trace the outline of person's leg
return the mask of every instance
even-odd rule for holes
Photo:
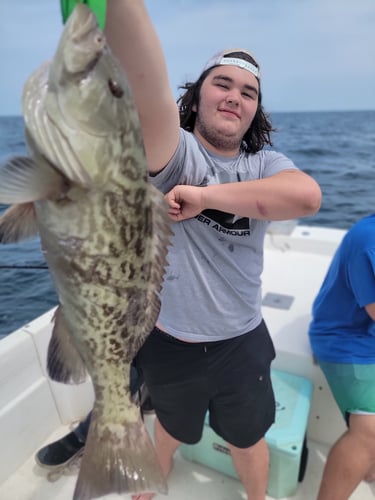
[[[90,412],[84,421],[80,422],[80,423],[73,431],[76,436],[81,443],[85,444],[87,437],[89,429],[91,418],[91,413],[93,412]]]
[[[142,371],[156,414],[154,433],[155,441],[155,449],[163,471],[167,478],[172,466],[174,453],[181,442],[192,444],[198,442],[201,437],[209,399],[206,380],[207,366],[207,359],[204,345],[200,343],[188,343],[180,341],[155,328],[140,350],[137,356],[137,365]],[[133,500],[148,500],[154,497],[156,493],[146,492],[132,495]]]
[[[367,482],[375,482],[375,464],[366,475],[364,479]]]
[[[336,402],[347,422],[348,429],[333,446],[328,455],[319,491],[318,500],[347,500],[361,481],[367,479],[374,479],[375,463],[375,388],[373,382],[375,378],[375,365],[363,365],[330,363],[319,361]]]
[[[223,351],[217,353],[212,383],[217,384],[218,392],[210,403],[210,425],[228,444],[235,468],[243,484],[248,500],[265,500],[269,467],[269,452],[264,436],[274,421],[275,415],[275,401],[271,379],[270,366],[271,362],[274,357],[274,346],[263,321],[255,330],[230,341],[224,347]]]
[[[375,465],[375,415],[370,415],[352,414],[350,417],[350,427],[330,450],[324,470],[318,497],[318,500],[347,500],[361,481],[374,471]]]
[[[264,500],[266,496],[266,491],[268,478],[269,460],[269,451],[265,439],[263,438],[254,445],[248,448],[243,449],[235,447],[232,445],[228,444],[235,468],[244,487],[248,500]]]
[[[163,472],[166,478],[167,478],[172,468],[173,464],[173,457],[176,450],[179,446],[180,442],[175,439],[167,433],[160,423],[156,417],[155,419],[154,431],[155,441],[155,447],[158,458]],[[151,500],[155,495],[155,493],[148,493],[147,492],[140,494],[132,496],[132,500]]]
[[[38,450],[35,456],[35,460],[38,465],[49,468],[59,467],[67,464],[77,456],[82,455],[90,424],[91,411],[86,419],[78,424],[76,428],[58,440],[51,443]],[[139,370],[132,364],[130,370],[130,389],[133,396],[140,394],[139,402],[143,414],[143,405],[147,405],[146,410],[150,411],[152,405],[147,395],[144,395],[145,390],[143,377]]]

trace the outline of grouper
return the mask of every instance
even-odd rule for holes
[[[113,493],[133,493],[148,491],[166,493],[167,488],[152,441],[142,420],[139,408],[132,400],[129,387],[130,364],[155,324],[160,306],[160,297],[171,231],[163,195],[150,184],[139,119],[125,73],[111,51],[93,13],[86,5],[78,3],[64,27],[54,57],[34,71],[23,87],[22,106],[28,155],[9,158],[0,167],[0,203],[11,205],[0,219],[0,243],[13,243],[38,234],[59,300],[53,320],[52,334],[48,350],[48,373],[53,380],[65,383],[80,383],[89,375],[94,386],[95,399],[89,432],[73,496],[74,500],[87,500]]]

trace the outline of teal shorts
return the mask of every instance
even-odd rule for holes
[[[349,422],[349,415],[354,413],[357,414],[375,414],[375,364],[342,364],[319,361],[319,364],[326,378],[335,399],[348,425]]]

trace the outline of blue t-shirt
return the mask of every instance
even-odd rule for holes
[[[311,345],[315,355],[319,360],[339,363],[370,364],[375,363],[375,323],[365,310],[365,306],[375,302],[375,214],[360,220],[349,230],[335,254],[321,288],[313,304],[313,319],[310,325],[309,333]]]

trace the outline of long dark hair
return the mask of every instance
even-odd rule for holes
[[[266,144],[272,146],[271,136],[271,132],[276,131],[272,126],[269,116],[266,113],[262,105],[262,95],[259,87],[258,105],[256,113],[252,122],[249,128],[244,135],[241,148],[249,153],[255,153],[263,149]],[[180,124],[182,128],[193,133],[196,117],[196,112],[192,110],[194,106],[198,109],[200,100],[200,92],[203,82],[211,71],[216,65],[203,72],[196,82],[188,82],[178,88],[185,90],[184,94],[179,97],[177,102],[179,107],[180,119]],[[225,57],[234,57],[243,59],[258,66],[255,60],[247,54],[243,52],[233,52],[225,55]]]

